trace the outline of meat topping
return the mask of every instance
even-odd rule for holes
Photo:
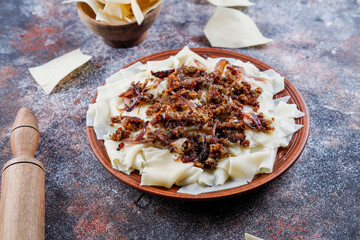
[[[111,138],[116,142],[129,137],[131,131],[142,130],[135,142],[150,142],[167,148],[171,151],[180,155],[179,160],[186,162],[193,162],[196,167],[215,169],[220,158],[230,157],[229,143],[237,143],[244,147],[249,146],[249,142],[246,138],[244,131],[250,129],[267,133],[273,131],[272,120],[266,119],[262,113],[258,113],[259,107],[258,97],[263,93],[261,88],[253,88],[250,83],[245,81],[246,74],[242,67],[232,65],[226,60],[220,60],[216,65],[213,72],[206,72],[204,67],[199,61],[195,62],[198,67],[184,65],[177,69],[173,69],[152,73],[156,81],[167,81],[167,88],[155,96],[148,94],[147,81],[140,83],[132,83],[129,89],[119,95],[126,100],[126,111],[130,111],[136,106],[143,103],[151,103],[146,112],[146,116],[153,119],[149,122],[153,128],[146,130],[147,123],[136,117],[112,117],[111,124],[123,123],[124,130],[121,126]],[[254,110],[250,113],[243,112],[244,106],[249,106]]]

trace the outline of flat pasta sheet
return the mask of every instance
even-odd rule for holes
[[[247,0],[207,0],[212,4],[217,6],[228,7],[235,7],[239,6],[240,7],[245,7],[252,6],[255,4]]]
[[[95,20],[112,25],[120,25],[126,23],[131,22],[135,19],[139,25],[143,22],[144,16],[152,10],[159,6],[162,2],[162,0],[67,0],[62,3],[79,2],[83,2],[89,5],[96,15]]]
[[[210,43],[213,47],[236,48],[242,48],[259,45],[265,44],[270,42],[273,40],[263,36],[252,19],[247,15],[238,10],[229,8],[218,7],[204,28],[204,32]]]
[[[76,69],[90,60],[92,57],[88,55],[83,54],[80,49],[77,49],[57,58],[37,67],[29,68],[29,72],[45,92],[46,94],[50,94],[59,82],[69,74]]]
[[[262,239],[247,233],[245,233],[245,240],[264,240]]]

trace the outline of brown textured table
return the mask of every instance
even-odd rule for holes
[[[46,239],[243,239],[244,231],[268,239],[360,239],[359,175],[360,79],[360,1],[287,1],[254,1],[257,5],[243,10],[254,19],[265,36],[272,38],[274,42],[261,47],[233,50],[262,60],[285,74],[303,94],[310,112],[311,130],[308,143],[301,157],[284,175],[261,189],[246,195],[221,201],[201,203],[181,202],[143,194],[118,181],[105,170],[92,154],[86,138],[85,117],[87,106],[104,79],[122,67],[142,56],[169,49],[180,48],[187,44],[191,47],[210,47],[202,30],[215,8],[205,0],[165,1],[161,14],[151,29],[146,40],[138,46],[128,49],[113,49],[103,44],[100,39],[84,26],[77,17],[75,5],[62,5],[60,1],[13,0],[1,2],[0,15],[0,134],[0,158],[2,163],[12,158],[9,140],[10,129],[17,111],[24,106],[32,108],[37,116],[41,133],[41,139],[36,158],[44,163],[46,170]],[[27,68],[41,64],[77,48],[81,48],[83,52],[93,56],[90,62],[66,78],[50,96],[46,95],[30,76]]]

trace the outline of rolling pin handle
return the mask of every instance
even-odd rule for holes
[[[39,142],[39,133],[37,121],[35,116],[32,110],[24,107],[20,109],[13,124],[10,137],[10,142],[12,151],[15,158],[22,155],[28,156],[33,158],[37,149]]]

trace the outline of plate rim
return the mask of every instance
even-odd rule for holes
[[[87,130],[87,138],[90,145],[91,149],[99,162],[109,173],[122,182],[133,188],[146,193],[168,198],[194,201],[213,200],[231,197],[244,194],[256,190],[279,177],[287,171],[298,159],[301,155],[306,145],[309,136],[310,128],[310,124],[309,113],[304,99],[300,92],[286,76],[271,66],[260,60],[244,54],[228,50],[216,48],[203,48],[191,48],[189,49],[203,57],[211,57],[206,54],[213,55],[229,55],[233,58],[248,61],[255,65],[258,69],[272,69],[284,77],[285,84],[285,88],[288,92],[292,100],[296,102],[297,107],[306,115],[295,120],[303,121],[303,128],[301,129],[292,136],[292,142],[295,135],[297,136],[296,143],[289,146],[296,149],[290,149],[286,151],[286,155],[291,150],[292,156],[282,164],[280,169],[275,170],[269,174],[258,174],[263,178],[238,187],[207,193],[195,195],[173,192],[166,188],[153,186],[140,186],[139,183],[135,183],[131,176],[135,174],[139,176],[138,174],[133,172],[129,175],[114,169],[106,164],[104,161],[110,162],[110,159],[102,154],[98,144],[104,145],[103,140],[97,140],[93,127],[86,126]],[[154,53],[140,58],[128,64],[121,69],[126,68],[138,62],[144,63],[148,61],[155,61],[165,59],[178,53],[183,48],[178,48]],[[91,103],[95,103],[98,93],[97,91]],[[228,58],[230,56],[222,56]],[[173,186],[172,188],[179,188]]]

